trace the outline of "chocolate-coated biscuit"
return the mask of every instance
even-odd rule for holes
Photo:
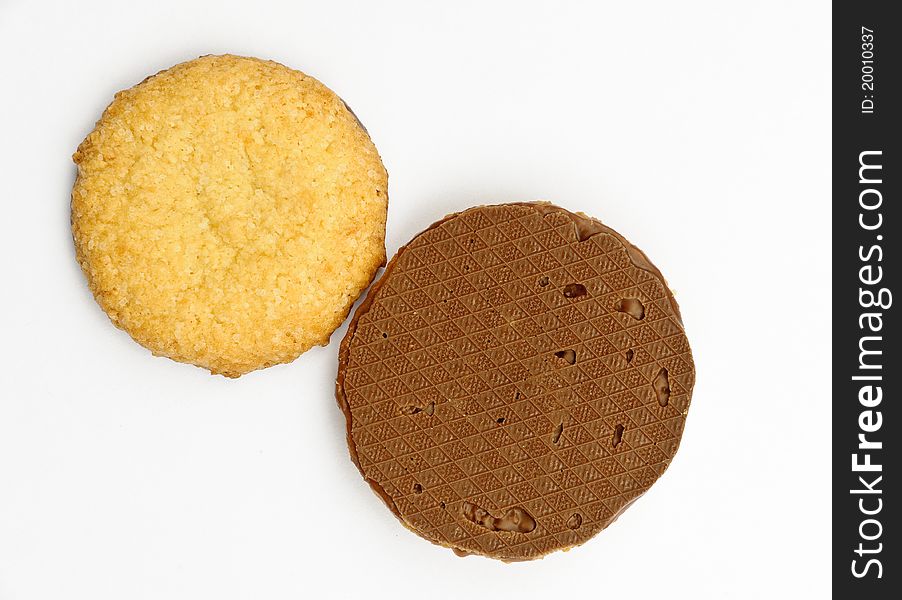
[[[364,477],[404,525],[426,539],[461,553],[474,553],[504,560],[525,560],[581,544],[609,525],[664,472],[678,448],[694,384],[694,368],[679,309],[660,272],[620,235],[596,221],[545,203],[480,206],[444,218],[399,250],[355,314],[340,348],[337,399],[346,417],[350,453]]]

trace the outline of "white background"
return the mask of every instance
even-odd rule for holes
[[[830,7],[824,2],[713,2],[506,3],[179,1],[50,3],[0,0],[0,247],[0,366],[0,600],[50,599],[415,598],[645,598],[816,598],[828,595],[830,537],[830,84]],[[476,204],[542,198],[595,215],[643,248],[667,277],[679,299],[697,367],[697,384],[681,449],[666,475],[610,528],[582,547],[535,562],[508,565],[477,557],[461,559],[405,530],[367,487],[347,456],[343,416],[332,399],[340,328],[328,347],[313,349],[295,362],[231,380],[153,356],[111,325],[93,300],[73,257],[67,210],[75,171],[70,156],[115,93],[159,70],[202,54],[225,52],[275,59],[319,78],[346,99],[369,129],[390,174],[388,254],[442,215]]]

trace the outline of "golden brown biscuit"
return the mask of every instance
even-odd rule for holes
[[[228,55],[207,56],[171,67],[118,94],[73,156],[79,172],[72,194],[72,225],[78,260],[97,301],[113,322],[154,353],[232,377],[275,364],[289,362],[315,344],[325,344],[385,259],[384,240],[387,203],[387,174],[366,131],[342,100],[318,80],[274,62]]]
[[[645,255],[616,232],[594,220],[548,204],[509,204],[472,208],[439,221],[401,248],[355,313],[339,351],[337,399],[346,417],[350,454],[366,480],[406,527],[428,540],[464,554],[474,553],[509,561],[534,559],[552,551],[580,545],[609,525],[658,479],[672,461],[680,442],[694,384],[694,364],[677,305],[662,276]]]

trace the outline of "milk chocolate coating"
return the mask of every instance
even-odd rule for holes
[[[542,202],[475,207],[440,220],[398,251],[356,312],[340,348],[336,398],[347,419],[349,453],[365,479],[405,526],[432,542],[454,549],[459,555],[478,554],[509,561],[528,560],[583,543],[610,524],[664,472],[679,446],[694,382],[694,366],[677,305],[662,276],[643,253],[600,222]]]

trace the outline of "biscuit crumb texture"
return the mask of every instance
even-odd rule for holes
[[[117,95],[73,157],[79,171],[72,195],[72,225],[77,257],[97,301],[115,324],[157,355],[196,365],[230,377],[294,359],[315,344],[325,345],[385,260],[384,240],[387,205],[387,174],[365,129],[339,97],[312,77],[273,62],[227,55],[204,57],[174,66]]]

